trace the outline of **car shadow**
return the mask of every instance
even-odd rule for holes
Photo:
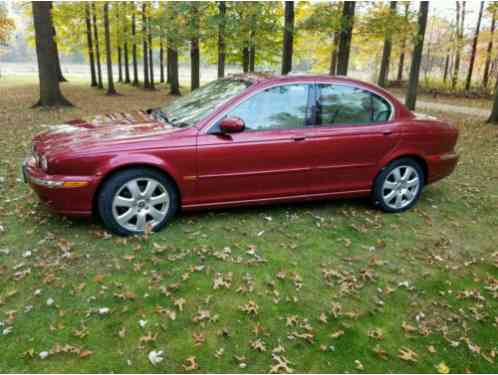
[[[176,218],[173,219],[173,222],[208,220],[214,216],[226,216],[231,215],[235,219],[243,217],[252,216],[257,217],[263,214],[268,215],[272,213],[276,215],[290,211],[292,211],[297,214],[302,214],[312,211],[327,211],[332,214],[341,210],[362,210],[366,213],[371,213],[376,211],[369,197],[362,198],[352,198],[330,199],[288,203],[273,203],[243,206],[230,208],[210,208],[188,211],[180,211]],[[87,228],[98,231],[105,230],[104,224],[98,215],[94,215],[89,218],[62,218],[61,220],[70,221],[72,228],[82,229]],[[428,186],[423,192],[421,200],[426,202],[426,204],[436,204],[441,201],[444,195],[442,191]]]

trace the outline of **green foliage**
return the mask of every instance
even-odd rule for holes
[[[220,23],[225,22],[226,63],[240,63],[243,48],[249,46],[253,35],[256,54],[256,65],[261,66],[276,66],[280,61],[282,43],[283,11],[282,4],[278,2],[226,2],[226,15],[223,21],[219,14],[217,3],[211,3],[206,12],[206,21],[203,25],[206,30],[205,36],[201,41],[202,54],[206,57],[209,63],[215,63],[217,59],[217,36]]]

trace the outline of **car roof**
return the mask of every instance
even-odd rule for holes
[[[389,95],[384,89],[377,85],[364,81],[349,77],[343,76],[320,74],[306,74],[298,73],[300,74],[279,75],[269,72],[255,72],[253,73],[242,73],[229,75],[225,78],[232,79],[249,81],[254,84],[257,83],[277,83],[282,82],[305,81],[322,81],[353,84],[379,92]]]
[[[227,76],[228,79],[233,79],[249,81],[255,86],[290,82],[288,83],[303,81],[313,82],[314,81],[321,81],[325,82],[351,84],[378,94],[389,100],[394,106],[399,117],[413,117],[413,114],[394,96],[383,88],[375,84],[345,76],[330,75],[322,74],[298,74],[292,73],[288,75],[277,75],[271,72],[256,72],[254,73],[247,73],[235,74]]]

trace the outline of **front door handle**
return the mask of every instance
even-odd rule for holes
[[[297,141],[303,141],[307,138],[303,136],[296,136],[292,138],[294,139],[292,140]]]
[[[383,135],[388,136],[392,134],[394,132],[391,130],[385,130],[381,133],[383,133]]]

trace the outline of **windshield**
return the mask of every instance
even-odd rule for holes
[[[179,127],[185,127],[192,126],[211,112],[229,99],[237,95],[251,85],[249,81],[230,79],[221,79],[212,82],[182,97],[175,100],[171,103],[160,109],[169,124]]]

